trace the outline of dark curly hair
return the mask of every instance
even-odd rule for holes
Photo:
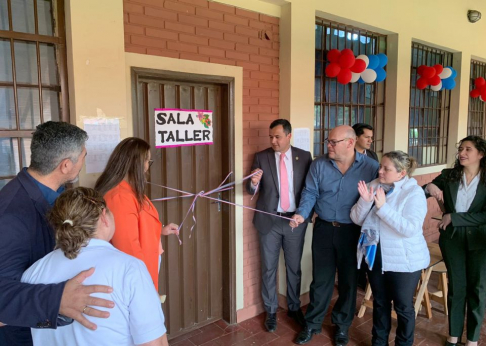
[[[48,219],[55,231],[56,247],[62,250],[67,258],[71,259],[75,259],[79,253],[81,247],[86,246],[91,238],[95,236],[98,221],[104,209],[106,209],[106,204],[100,193],[91,188],[79,187],[64,192],[57,198],[53,207],[48,214]]]
[[[467,141],[472,143],[473,145],[483,156],[480,161],[480,181],[482,184],[486,184],[486,141],[480,137],[471,135],[464,138],[457,144],[458,149],[463,143]],[[462,182],[463,168],[465,168],[461,165],[458,157],[457,156],[452,170],[449,176],[449,180],[455,182]]]

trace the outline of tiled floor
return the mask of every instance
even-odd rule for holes
[[[278,319],[278,326],[275,333],[269,333],[265,330],[263,325],[265,313],[236,325],[227,325],[224,321],[219,321],[169,341],[171,346],[187,346],[202,345],[206,346],[221,345],[253,346],[268,345],[278,346],[293,345],[293,340],[301,329],[294,321],[287,317],[285,310],[280,310],[277,315]],[[433,318],[429,320],[421,311],[416,321],[415,338],[414,345],[429,346],[443,346],[447,332],[447,317],[443,314],[441,306],[433,302]],[[368,309],[363,318],[355,318],[349,332],[350,336],[349,346],[366,345],[371,345],[372,311]],[[309,345],[333,345],[332,339],[333,331],[331,323],[330,313],[328,313],[324,322],[322,334],[315,335]],[[484,323],[479,345],[486,345],[486,325]],[[395,321],[390,337],[390,346],[394,346],[394,330],[397,326]],[[364,295],[359,291],[357,303],[358,308]],[[335,292],[331,305],[337,300]]]

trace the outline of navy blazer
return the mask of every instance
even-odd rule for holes
[[[0,191],[0,321],[8,325],[0,328],[0,345],[32,345],[30,327],[37,328],[56,328],[61,299],[65,283],[45,285],[33,285],[20,282],[23,272],[38,260],[53,250],[55,245],[55,240],[53,232],[46,219],[46,213],[50,207],[32,177],[24,169]]]
[[[279,191],[277,171],[277,166],[275,156],[275,152],[271,147],[255,154],[251,170],[258,168],[263,170],[263,174],[258,189],[259,196],[256,205],[256,209],[275,214],[277,211],[279,199]],[[312,161],[311,153],[292,146],[292,158],[293,172],[294,194],[297,207],[300,201],[302,189],[304,188],[306,176]],[[253,223],[258,231],[263,234],[267,234],[271,229],[274,222],[277,218],[264,213],[254,212]],[[248,194],[253,194],[254,190],[251,184],[251,179],[249,179],[246,186]]]

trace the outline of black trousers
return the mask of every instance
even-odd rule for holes
[[[356,250],[361,228],[353,223],[337,227],[316,217],[313,233],[312,247],[313,271],[313,280],[310,287],[310,302],[305,316],[308,328],[321,329],[333,293],[336,271],[338,271],[338,290],[339,296],[332,313],[332,323],[343,329],[347,329],[351,324],[355,314],[357,287],[357,267]]]
[[[374,265],[371,272],[368,267],[368,276],[373,295],[373,313],[372,346],[383,346],[388,345],[389,336],[392,324],[391,311],[393,302],[394,308],[397,314],[397,325],[395,343],[396,346],[412,346],[414,341],[415,319],[415,314],[413,298],[421,275],[421,270],[414,272],[382,272],[382,263],[381,248],[379,244],[377,250]]]
[[[449,227],[446,231],[441,231],[439,243],[447,269],[448,275],[448,285],[449,333],[451,337],[462,337],[467,309],[467,339],[470,341],[478,341],[480,334],[485,312],[486,302],[486,251],[482,250],[469,250],[465,229],[458,228],[451,239],[453,227]]]

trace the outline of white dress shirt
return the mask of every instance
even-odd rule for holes
[[[467,183],[466,176],[463,172],[462,182],[459,186],[456,202],[456,212],[467,212],[475,197],[479,181],[479,174],[475,176],[472,180],[468,186]]]
[[[292,152],[290,146],[289,149],[282,155],[285,155],[284,162],[287,170],[287,174],[289,186],[288,188],[289,194],[289,203],[290,201],[289,209],[286,211],[283,210],[280,205],[280,197],[278,205],[277,212],[294,212],[296,209],[296,205],[294,191],[293,177],[293,173]],[[280,158],[281,152],[275,152],[276,165],[277,169],[278,185],[279,189],[280,189]],[[279,195],[281,194],[279,190]]]

